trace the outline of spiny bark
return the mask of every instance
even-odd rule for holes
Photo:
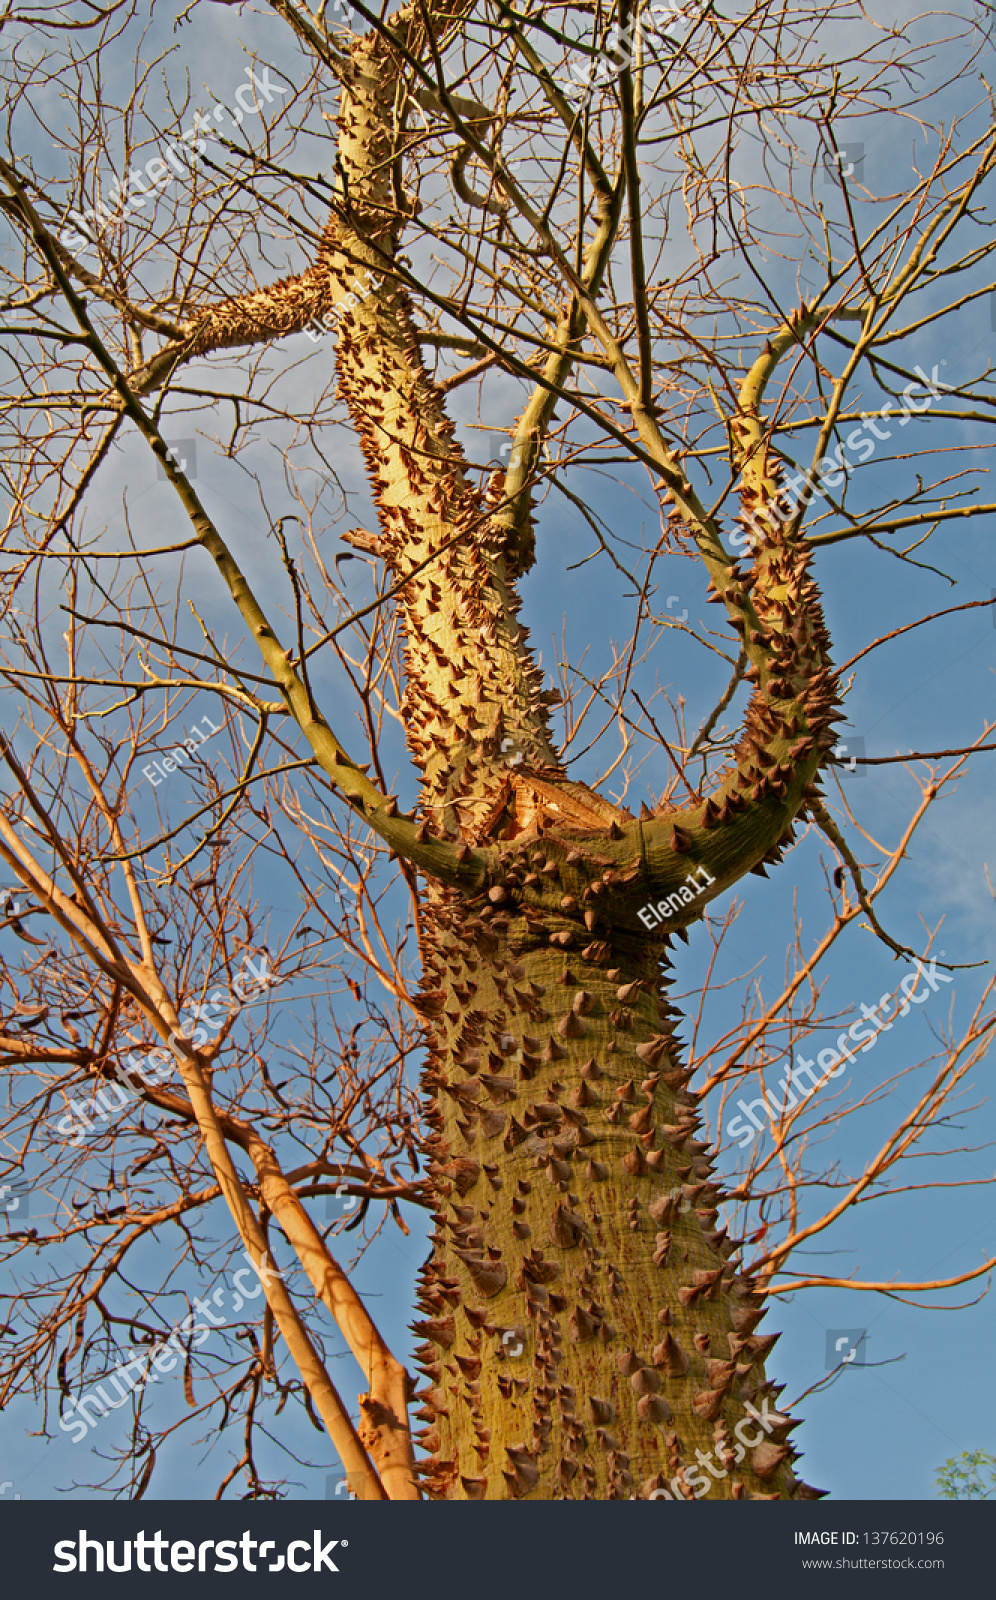
[[[514,517],[497,517],[471,486],[440,395],[423,369],[409,293],[383,274],[403,226],[392,185],[402,137],[393,112],[399,61],[376,32],[355,43],[343,95],[339,153],[350,201],[330,219],[319,260],[299,279],[205,310],[186,338],[137,374],[145,388],[159,382],[169,360],[285,333],[344,297],[359,266],[377,281],[338,330],[338,380],[370,472],[385,557],[403,588],[408,743],[422,776],[420,835],[456,842],[476,887],[462,892],[430,878],[423,889],[424,1016],[429,1026],[430,1173],[438,1198],[433,1255],[423,1273],[426,1490],[453,1498],[648,1495],[670,1483],[676,1496],[694,1497],[682,1474],[706,1453],[716,1466],[712,1496],[810,1494],[793,1477],[785,1417],[739,1466],[731,1437],[749,1401],[778,1393],[764,1376],[758,1289],[714,1226],[721,1195],[701,1141],[662,983],[661,944],[636,918],[640,905],[679,889],[689,871],[705,865],[714,881],[697,905],[780,855],[832,739],[835,687],[820,608],[801,542],[772,510],[780,495],[780,462],[768,454],[760,407],[768,372],[803,325],[786,327],[752,370],[731,423],[746,515],[770,513],[751,571],[734,564],[647,410],[633,409],[643,447],[658,461],[665,492],[694,534],[714,591],[743,642],[754,690],[734,762],[709,795],[640,821],[566,778],[550,746],[540,675],[526,647],[513,577],[529,560],[525,487]],[[341,785],[341,759],[316,736],[310,711],[300,719],[324,768]],[[579,323],[571,296],[561,322],[566,364]],[[508,737],[526,759],[512,774],[501,756]],[[384,816],[357,789],[370,824],[384,832]],[[409,14],[408,47],[419,33]]]
[[[782,1497],[807,1492],[791,1472],[790,1419],[780,1416],[768,1436],[751,1423],[756,1446],[738,1467],[733,1432],[750,1402],[781,1392],[764,1375],[763,1356],[775,1340],[754,1335],[763,1307],[755,1283],[738,1268],[736,1247],[715,1224],[721,1196],[704,1143],[694,1137],[698,1120],[660,976],[669,964],[659,940],[617,934],[593,942],[573,916],[561,916],[552,934],[517,909],[468,908],[452,896],[434,909],[422,1009],[431,1018],[426,1090],[433,1095],[432,1174],[438,1197],[433,1255],[422,1273],[420,1358],[429,1387],[420,1394],[426,1490],[441,1498],[644,1498],[676,1481],[673,1495],[693,1499],[706,1455],[715,1471],[708,1481],[713,1498]],[[512,887],[557,861],[541,841],[511,853],[506,881]],[[592,872],[591,838],[573,848]]]

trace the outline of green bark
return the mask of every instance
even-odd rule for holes
[[[691,1499],[707,1482],[711,1498],[784,1497],[804,1491],[792,1474],[787,1418],[780,1417],[769,1433],[750,1420],[743,1435],[757,1447],[737,1452],[735,1426],[780,1391],[765,1378],[762,1359],[774,1340],[755,1335],[763,1304],[716,1218],[720,1197],[675,1035],[677,1014],[666,1001],[667,939],[645,933],[587,931],[578,909],[538,913],[522,903],[536,875],[556,892],[583,873],[600,882],[605,840],[544,838],[520,841],[507,852],[503,886],[470,905],[452,893],[436,900],[427,919],[426,988],[420,1007],[432,1041],[424,1087],[433,1098],[432,1174],[438,1198],[433,1253],[422,1275],[421,1355],[428,1388],[420,1394],[426,1492],[444,1498],[645,1498],[689,1470],[690,1483],[667,1490]],[[699,1450],[716,1469],[703,1477]]]
[[[189,508],[330,780],[393,848],[425,874],[421,920],[431,1172],[437,1198],[433,1254],[422,1275],[425,1491],[449,1498],[693,1496],[704,1482],[712,1498],[813,1494],[794,1479],[787,1417],[748,1427],[744,1459],[734,1430],[779,1392],[764,1375],[761,1298],[715,1221],[721,1194],[701,1140],[665,988],[667,935],[646,930],[636,911],[672,892],[699,866],[714,880],[684,915],[697,917],[708,899],[780,855],[829,747],[836,694],[825,629],[803,542],[779,507],[781,464],[768,451],[760,409],[766,380],[803,325],[781,329],[752,369],[730,422],[732,463],[741,474],[743,511],[765,529],[749,572],[734,563],[649,411],[630,396],[641,449],[695,540],[713,588],[742,644],[753,691],[736,757],[709,795],[639,821],[566,778],[551,747],[542,682],[519,621],[516,579],[532,558],[528,482],[518,474],[514,509],[494,512],[503,484],[483,497],[470,479],[441,395],[424,371],[410,293],[390,270],[403,224],[397,79],[426,48],[420,10],[394,18],[396,46],[373,32],[355,43],[345,77],[338,152],[346,199],[334,208],[316,262],[300,278],[212,307],[135,377],[147,389],[190,354],[288,333],[343,299],[357,270],[377,281],[339,326],[337,354],[340,388],[363,449],[404,630],[408,746],[423,778],[417,827],[350,763],[199,506]],[[562,375],[584,326],[606,334],[593,300],[621,208],[602,205],[598,239],[561,312],[551,370]],[[545,400],[526,407],[521,427],[534,442],[550,412]],[[502,752],[508,738],[526,758],[512,773]]]

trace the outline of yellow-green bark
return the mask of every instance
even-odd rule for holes
[[[721,1194],[701,1142],[662,983],[663,935],[648,932],[635,914],[704,866],[713,882],[687,913],[781,852],[830,744],[834,693],[825,629],[803,548],[784,517],[771,516],[750,572],[733,563],[651,414],[631,397],[641,446],[694,536],[714,589],[743,645],[754,690],[734,762],[707,795],[639,821],[565,778],[551,747],[542,682],[519,622],[515,579],[531,558],[528,484],[516,478],[517,503],[501,511],[471,483],[441,396],[423,369],[409,290],[389,272],[404,222],[397,173],[403,130],[395,116],[397,78],[425,45],[419,11],[393,19],[401,55],[375,31],[355,43],[345,76],[338,151],[346,198],[331,216],[318,258],[301,277],[206,309],[184,336],[134,375],[137,388],[155,388],[172,361],[291,332],[346,296],[354,279],[375,284],[340,323],[336,355],[340,389],[363,449],[379,519],[380,546],[400,590],[407,687],[403,709],[411,754],[422,775],[419,824],[403,817],[349,761],[187,484],[188,508],[325,772],[384,839],[423,872],[422,937],[431,1177],[437,1196],[435,1247],[422,1279],[426,1490],[453,1498],[645,1496],[676,1482],[706,1454],[716,1465],[710,1496],[805,1494],[792,1475],[785,1418],[738,1464],[731,1439],[747,1408],[777,1393],[764,1378],[759,1299],[714,1223]],[[752,373],[731,423],[748,514],[777,504],[781,469],[767,454],[760,408],[768,366]],[[592,325],[613,357],[593,299],[620,208],[604,202],[598,240],[563,307],[548,372],[562,375],[579,332]],[[521,423],[529,439],[546,423],[550,407],[533,401]],[[502,748],[507,739],[524,759],[511,770]]]

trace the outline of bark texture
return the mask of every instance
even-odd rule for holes
[[[676,1017],[661,991],[659,944],[620,932],[593,941],[566,915],[552,934],[516,909],[487,918],[455,905],[436,910],[424,1007],[435,1014],[427,1088],[437,1096],[432,1154],[438,1202],[434,1254],[423,1272],[422,1369],[429,1381],[419,1414],[427,1425],[420,1442],[432,1453],[423,1478],[431,1495],[450,1498],[643,1498],[696,1465],[696,1450],[709,1456],[716,1470],[712,1495],[787,1495],[795,1490],[781,1417],[772,1441],[756,1428],[757,1446],[735,1471],[732,1428],[745,1413],[743,1401],[778,1392],[764,1380],[763,1357],[772,1340],[753,1335],[763,1311],[751,1280],[735,1269],[735,1248],[716,1227],[719,1198],[674,1032]],[[513,853],[506,884],[543,872],[560,888],[599,867],[590,851],[547,838]],[[695,1482],[673,1492],[692,1499]]]
[[[291,332],[371,278],[376,285],[339,323],[337,357],[340,388],[363,448],[379,512],[379,546],[396,577],[410,579],[401,594],[408,684],[404,709],[411,753],[422,774],[419,839],[448,841],[477,873],[471,889],[425,878],[422,916],[430,1170],[437,1200],[433,1251],[421,1277],[423,1488],[440,1498],[644,1498],[658,1491],[690,1500],[706,1481],[712,1498],[811,1496],[792,1473],[791,1420],[779,1415],[744,1454],[734,1428],[777,1392],[763,1366],[774,1337],[757,1335],[764,1295],[716,1224],[721,1193],[698,1124],[665,987],[670,937],[645,930],[636,909],[677,891],[702,866],[712,883],[670,925],[697,917],[709,898],[780,855],[833,737],[834,682],[816,590],[790,523],[769,513],[779,499],[780,463],[767,453],[760,407],[768,374],[800,329],[784,328],[752,370],[731,423],[746,515],[768,530],[747,573],[734,563],[647,411],[632,414],[744,647],[753,692],[736,758],[709,795],[638,820],[566,777],[551,748],[542,683],[519,620],[515,579],[532,558],[528,487],[497,513],[503,479],[483,498],[470,482],[442,400],[422,364],[408,291],[385,275],[404,222],[396,176],[403,130],[395,116],[397,76],[410,69],[380,35],[357,40],[344,78],[339,153],[347,200],[330,220],[320,256],[302,277],[210,308],[134,376],[148,390],[180,359]],[[585,319],[570,296],[558,330],[562,370]],[[425,48],[421,13],[405,12],[391,26],[410,54]],[[586,266],[588,285],[598,284],[605,239]],[[547,397],[525,416],[526,431],[543,426]],[[389,1428],[403,1427],[396,1380]],[[523,758],[513,769],[502,749],[508,739]]]

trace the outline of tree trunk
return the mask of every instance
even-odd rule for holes
[[[431,1387],[421,1394],[426,1491],[445,1498],[645,1498],[656,1490],[690,1499],[707,1484],[712,1498],[784,1497],[801,1491],[791,1472],[787,1417],[764,1430],[751,1418],[738,1446],[734,1427],[777,1390],[764,1377],[763,1356],[774,1340],[753,1334],[763,1312],[751,1280],[737,1269],[735,1246],[715,1227],[721,1194],[703,1143],[694,1137],[698,1121],[660,977],[668,965],[661,938],[621,932],[593,939],[576,907],[603,869],[596,842],[543,836],[511,846],[502,891],[469,908],[449,894],[430,908],[423,1003],[433,1045],[425,1086],[434,1095],[432,1169],[438,1199],[433,1253],[422,1274],[422,1367]],[[574,905],[557,914],[524,914],[519,901],[535,876]]]
[[[420,846],[435,838],[472,881],[461,890],[455,870],[427,880],[421,909],[432,1181],[438,1198],[433,1253],[422,1274],[425,1491],[442,1498],[783,1497],[814,1494],[793,1477],[788,1419],[766,1409],[780,1391],[764,1377],[761,1299],[715,1220],[721,1193],[702,1143],[662,982],[670,933],[646,931],[637,910],[672,894],[671,929],[699,915],[707,900],[781,852],[827,749],[835,697],[820,606],[793,523],[771,513],[780,495],[780,463],[768,455],[759,409],[767,376],[796,335],[791,325],[772,338],[744,384],[731,426],[745,509],[758,545],[751,572],[740,572],[648,411],[631,396],[634,423],[742,641],[753,693],[742,741],[710,796],[638,821],[564,776],[550,745],[541,675],[526,648],[514,580],[529,558],[528,488],[492,515],[505,485],[500,474],[484,499],[470,482],[441,397],[423,368],[409,292],[388,274],[404,219],[396,176],[403,134],[394,112],[401,61],[375,32],[354,43],[344,91],[338,156],[347,199],[330,220],[318,261],[300,278],[210,308],[135,376],[148,390],[179,358],[289,332],[372,281],[338,326],[339,385],[364,451],[379,515],[381,550],[402,587],[408,744],[422,775]],[[400,854],[405,849],[370,785],[357,779],[346,795]],[[341,757],[320,744],[328,725],[286,693],[328,773],[343,788]],[[578,289],[563,307],[558,337],[570,342],[598,312]],[[393,32],[416,57],[425,46],[421,11],[394,17]],[[257,626],[288,684],[295,676]]]

